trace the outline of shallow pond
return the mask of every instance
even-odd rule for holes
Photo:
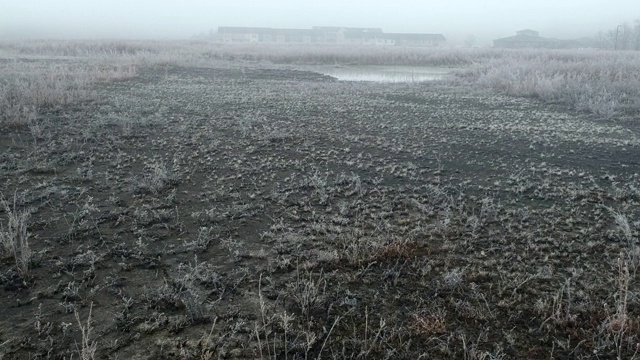
[[[443,79],[453,70],[449,68],[433,67],[409,66],[342,66],[338,67],[334,66],[318,66],[305,69],[336,78],[343,81],[365,81],[395,83],[432,81]]]

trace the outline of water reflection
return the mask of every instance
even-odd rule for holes
[[[319,67],[309,70],[334,77],[339,80],[348,81],[365,81],[395,83],[418,82],[431,81],[443,79],[452,70],[447,68],[404,66],[360,66],[328,67]]]

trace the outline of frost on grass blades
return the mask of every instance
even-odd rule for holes
[[[3,118],[0,127],[0,306],[6,310],[0,323],[0,359],[229,359],[509,359],[514,358],[639,359],[640,350],[640,245],[640,178],[636,164],[640,156],[637,93],[638,73],[637,54],[599,51],[514,51],[490,49],[439,49],[221,45],[203,42],[166,42],[52,41],[0,45]],[[316,67],[343,69],[369,67],[439,69],[452,75],[428,83],[340,81],[310,70]]]
[[[381,66],[435,68],[439,69],[427,75],[422,71],[409,71],[402,80],[441,78],[442,73],[454,70],[455,79],[514,96],[534,97],[546,102],[559,103],[606,118],[617,116],[636,115],[640,113],[640,53],[593,50],[541,50],[406,48],[388,48],[329,46],[319,47],[300,45],[283,46],[273,45],[224,45],[198,41],[189,42],[121,41],[62,41],[40,42],[35,41],[20,43],[0,43],[0,118],[2,122],[33,122],[41,108],[67,104],[92,97],[91,85],[97,81],[119,79],[135,76],[137,67],[155,65],[203,66],[208,67],[231,61],[258,64],[324,65],[339,66],[332,70],[325,67],[321,72],[349,80],[370,79],[372,75],[356,71],[347,71],[342,67]],[[374,72],[375,79],[397,80],[401,75],[397,72],[392,77],[387,70]],[[44,60],[54,57],[55,63]],[[40,61],[23,61],[36,58]]]
[[[578,110],[583,110],[605,118],[611,118],[617,115],[640,115],[640,52],[615,52],[588,50],[542,51],[524,50],[503,52],[503,56],[475,65],[473,70],[465,70],[461,75],[481,86],[496,90],[509,95],[518,96],[534,97],[546,102],[557,102],[569,105]]]
[[[96,98],[96,94],[92,87],[96,82],[128,78],[135,75],[135,69],[133,65],[111,64],[107,62],[88,63],[76,60],[59,63],[48,60],[33,61],[22,59],[0,60],[0,123],[9,124],[33,124],[41,111],[54,110],[73,103]]]

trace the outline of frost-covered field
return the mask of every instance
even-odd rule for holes
[[[0,84],[0,107],[5,119],[27,116],[25,107],[64,103],[88,96],[84,87],[98,79],[122,78],[134,75],[134,67],[163,64],[202,67],[215,66],[220,60],[278,64],[309,65],[392,65],[435,66],[467,69],[456,73],[461,81],[508,95],[534,97],[549,103],[559,103],[606,118],[621,116],[638,116],[640,112],[640,53],[631,51],[619,52],[592,50],[531,50],[391,48],[326,46],[322,47],[296,46],[225,45],[202,42],[135,42],[77,41],[35,42],[0,44],[0,60],[4,59],[2,66],[3,80]],[[44,68],[17,59],[42,60],[47,58],[57,61]],[[79,61],[81,65],[70,67],[64,63]]]
[[[46,42],[0,45],[0,197],[5,200],[0,210],[0,359],[56,358],[111,359],[315,358],[465,359],[518,358],[633,358],[638,351],[639,331],[640,129],[638,119],[638,55],[634,53],[458,50],[225,47],[205,43],[101,42]],[[422,83],[345,82],[292,67],[309,64],[446,66],[460,68],[453,79]]]

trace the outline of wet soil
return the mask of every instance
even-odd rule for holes
[[[639,339],[638,232],[640,225],[640,127],[629,119],[605,121],[555,105],[544,105],[533,99],[505,97],[447,81],[407,84],[344,82],[311,72],[238,64],[216,68],[161,67],[141,69],[137,78],[99,85],[97,99],[46,113],[36,124],[0,130],[0,192],[8,204],[0,213],[5,232],[9,213],[28,212],[30,258],[22,271],[12,255],[0,260],[0,356],[9,359],[79,358],[94,343],[96,359],[331,358],[413,359],[420,358],[628,358],[637,352]],[[83,346],[81,327],[92,328]]]

